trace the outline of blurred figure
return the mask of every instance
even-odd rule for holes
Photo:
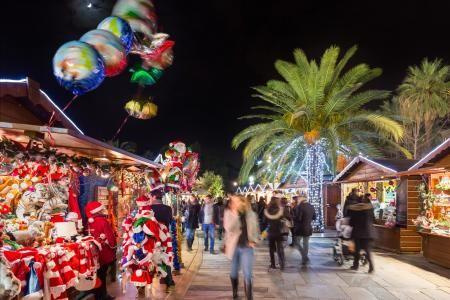
[[[108,294],[107,289],[107,273],[109,268],[114,268],[116,256],[116,238],[112,226],[108,220],[105,206],[101,203],[97,201],[92,201],[87,204],[85,208],[85,212],[88,219],[88,233],[101,243],[101,249],[99,252],[99,259],[100,267],[97,272],[97,276],[101,281],[101,286],[94,290],[95,299],[106,300],[115,299]]]
[[[252,286],[252,280],[254,256],[254,249],[259,237],[259,233],[257,217],[251,208],[251,204],[246,198],[236,195],[232,195],[230,201],[229,208],[225,210],[224,215],[225,243],[225,253],[227,258],[231,259],[231,271],[230,276],[233,292],[233,299],[238,299],[238,286],[239,270],[242,266],[244,277],[244,286],[246,299],[253,299]]]
[[[359,203],[361,199],[360,190],[357,188],[352,188],[351,192],[349,194],[346,198],[344,205],[343,212],[344,217],[348,217],[348,207],[351,205]]]
[[[307,201],[305,197],[299,197],[299,202],[295,210],[294,217],[294,223],[295,243],[298,247],[302,257],[302,265],[306,265],[310,261],[308,256],[309,248],[309,239],[313,232],[312,223],[313,220],[316,220],[316,214],[313,206]]]
[[[284,224],[283,232],[282,233],[284,241],[288,241],[289,231],[290,233],[292,228],[293,229],[292,223],[293,217],[293,212],[287,198],[282,196],[281,201],[281,206],[283,209],[283,215],[284,219],[282,220]],[[294,235],[292,235],[292,242],[294,238]]]
[[[292,197],[292,199],[290,207],[290,211],[292,224],[293,224],[294,216],[295,209],[298,203],[298,199],[299,197],[300,196],[296,195]],[[291,242],[289,245],[290,247],[294,247],[295,245],[295,236],[294,227],[293,225],[290,229],[291,235]]]
[[[284,208],[281,206],[280,199],[276,197],[272,197],[267,207],[264,212],[265,218],[268,225],[268,234],[270,257],[271,264],[270,267],[272,269],[276,269],[275,260],[275,252],[277,252],[280,269],[283,270],[285,265],[285,261],[283,243],[283,234],[282,229],[283,227],[282,218],[284,218]]]
[[[258,202],[257,205],[257,211],[256,211],[258,218],[259,224],[259,228],[263,231],[266,227],[264,214],[264,210],[265,210],[267,205],[264,197],[260,197]]]
[[[256,212],[257,212],[257,208],[256,199],[254,195],[249,194],[248,196],[247,194],[247,202],[248,200],[250,204],[253,211]]]
[[[209,250],[211,254],[215,254],[214,250],[215,238],[215,227],[220,223],[219,217],[219,213],[218,206],[214,203],[211,195],[207,195],[204,200],[204,204],[202,206],[200,213],[200,221],[202,224],[202,229],[204,233],[204,246],[205,246],[204,250],[208,252],[208,247],[209,245]]]
[[[218,234],[218,239],[221,240],[222,240],[223,232],[224,231],[223,226],[223,222],[225,206],[224,201],[222,197],[218,197],[216,205],[217,205],[219,214]]]
[[[363,250],[366,252],[366,257],[369,263],[369,273],[372,273],[374,271],[374,267],[372,258],[371,253],[371,244],[373,237],[373,226],[374,218],[373,207],[368,197],[359,198],[359,202],[348,207],[348,211],[350,219],[350,224],[353,228],[352,231],[351,236],[355,243],[354,261],[351,270],[358,270],[359,266],[360,255],[360,251]]]
[[[198,201],[194,195],[191,195],[191,197],[187,206],[186,211],[185,217],[186,223],[186,237],[187,247],[188,251],[192,251],[192,247],[195,235],[195,230],[198,228],[199,222],[200,205],[199,205]]]

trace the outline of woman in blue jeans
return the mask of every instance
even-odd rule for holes
[[[259,238],[259,232],[257,216],[251,208],[251,203],[245,198],[234,194],[230,199],[230,204],[229,208],[225,210],[223,223],[225,231],[225,254],[231,261],[231,271],[230,276],[233,292],[233,299],[237,299],[238,295],[238,287],[239,269],[242,267],[244,278],[244,286],[246,299],[253,299],[252,290],[252,279],[254,256],[254,248]]]

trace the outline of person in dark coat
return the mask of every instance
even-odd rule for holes
[[[366,252],[366,257],[369,263],[369,273],[372,273],[374,271],[374,267],[372,258],[371,253],[371,244],[373,237],[373,227],[374,217],[373,206],[367,198],[360,198],[359,202],[348,207],[348,212],[350,219],[349,225],[353,227],[351,236],[354,241],[355,245],[354,259],[353,266],[350,268],[353,270],[358,270],[359,266],[360,255],[360,251],[363,250]]]
[[[188,251],[192,251],[192,247],[195,235],[195,230],[198,228],[199,224],[199,220],[200,206],[197,199],[192,195],[187,206],[185,215],[186,225],[186,237],[187,247]]]
[[[360,191],[358,188],[352,188],[351,192],[349,194],[346,198],[344,205],[343,211],[343,215],[344,217],[348,217],[348,207],[351,205],[361,202],[361,198]]]
[[[100,267],[97,272],[97,276],[102,282],[100,287],[94,290],[95,298],[96,299],[104,300],[115,299],[107,294],[107,273],[109,268],[114,268],[116,256],[116,238],[112,226],[108,220],[105,207],[99,201],[92,201],[87,204],[85,208],[85,212],[88,219],[88,233],[101,243],[102,248],[99,253],[99,259]]]
[[[257,205],[257,211],[256,211],[258,218],[259,224],[259,228],[263,231],[266,227],[264,214],[264,210],[265,210],[267,205],[264,197],[260,197],[258,202]]]
[[[151,208],[157,221],[165,225],[169,228],[171,222],[172,222],[173,218],[172,209],[170,206],[163,204],[162,199],[164,195],[164,193],[161,189],[157,189],[150,192]]]
[[[173,220],[172,208],[170,206],[163,204],[162,199],[164,195],[164,191],[160,189],[156,189],[150,192],[150,198],[151,204],[150,208],[153,210],[155,219],[160,223],[164,224],[169,230],[170,224]],[[172,275],[171,267],[166,265],[167,271],[167,276],[161,279],[161,283],[165,283],[168,290],[169,289],[174,288],[175,284]]]
[[[280,203],[280,198],[272,197],[267,207],[264,211],[265,221],[268,225],[268,234],[270,257],[271,262],[270,269],[276,269],[275,260],[275,252],[277,252],[279,261],[280,269],[283,270],[285,265],[285,260],[283,242],[283,226],[282,219],[285,215],[284,210]]]
[[[298,247],[302,257],[302,264],[305,265],[309,262],[308,252],[309,250],[309,239],[313,232],[312,223],[313,220],[316,220],[316,213],[314,207],[304,198],[299,198],[299,203],[296,207],[294,213],[294,225],[295,243]]]
[[[224,232],[223,222],[225,206],[224,201],[222,197],[218,197],[216,204],[218,211],[219,215],[218,234],[218,239],[221,240],[222,240],[222,236]]]

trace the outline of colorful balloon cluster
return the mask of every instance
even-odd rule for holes
[[[154,84],[161,76],[163,70],[172,64],[173,58],[172,48],[175,42],[168,40],[168,34],[157,33],[156,14],[151,0],[119,0],[113,8],[113,15],[103,20],[96,29],[90,31],[83,35],[79,41],[73,41],[63,44],[57,51],[53,59],[53,68],[55,76],[60,85],[77,96],[84,94],[98,87],[106,77],[112,77],[121,73],[127,65],[127,53],[140,55],[143,65],[139,68],[141,75],[133,74],[132,81],[142,86]]]
[[[200,166],[198,154],[188,149],[184,143],[179,141],[175,141],[169,144],[169,148],[165,153],[164,167],[161,171],[153,170],[148,175],[149,185],[154,189],[165,188],[166,190],[179,191],[190,191],[194,185]]]

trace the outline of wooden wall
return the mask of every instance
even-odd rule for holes
[[[385,175],[386,175],[386,173],[372,166],[365,163],[360,163],[348,174],[339,180],[354,181],[365,181],[368,179],[379,178]]]
[[[421,176],[411,176],[407,177],[402,177],[401,180],[407,180],[408,187],[407,188],[408,192],[407,215],[407,228],[400,228],[400,252],[407,253],[416,253],[421,251],[422,247],[422,237],[417,232],[416,227],[413,223],[412,220],[418,216],[419,212],[419,204],[417,187],[422,181]]]
[[[0,98],[0,121],[3,122],[18,123],[36,125],[43,125],[43,122],[38,118],[28,109],[22,104],[20,98],[15,98],[8,95]]]
[[[336,221],[335,217],[337,213],[337,204],[341,204],[341,193],[340,184],[324,184],[323,188],[323,192],[325,211],[325,223],[327,228],[334,229]]]

